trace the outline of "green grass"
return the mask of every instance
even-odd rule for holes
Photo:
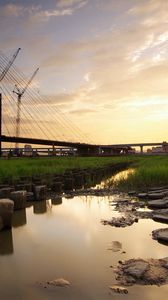
[[[138,157],[137,161],[133,163],[132,167],[135,169],[134,173],[130,174],[126,180],[125,181],[122,177],[116,184],[116,185],[119,189],[124,190],[128,190],[132,189],[139,190],[146,190],[150,187],[156,187],[168,185],[168,156],[151,156],[147,157]]]
[[[60,157],[51,158],[29,158],[7,159],[0,159],[0,182],[2,182],[10,177],[11,181],[19,178],[22,176],[30,176],[44,174],[61,174],[65,172],[65,170],[77,168],[81,169],[88,168],[98,168],[112,163],[116,163],[130,160],[130,158],[118,157]]]
[[[65,172],[65,170],[77,168],[81,169],[88,168],[98,168],[106,165],[119,163],[120,162],[127,162],[131,163],[131,168],[135,169],[134,173],[129,175],[127,179],[121,178],[116,184],[119,189],[124,190],[137,189],[141,190],[149,187],[158,186],[168,185],[168,156],[124,156],[122,157],[66,157],[44,158],[31,158],[11,159],[7,160],[3,159],[0,160],[0,182],[2,182],[6,179],[11,178],[9,179],[13,180],[17,179],[22,176],[29,176],[43,174],[61,174]]]

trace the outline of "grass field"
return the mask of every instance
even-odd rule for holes
[[[2,182],[8,178],[12,179],[16,179],[22,176],[30,176],[42,174],[61,174],[65,172],[65,170],[77,168],[81,169],[88,168],[98,168],[112,163],[116,163],[126,161],[130,161],[130,158],[118,157],[51,157],[49,158],[35,158],[1,159],[0,162],[0,182]]]
[[[124,190],[129,190],[131,189],[140,190],[144,189],[145,190],[150,187],[168,186],[168,156],[151,156],[147,157],[138,157],[137,160],[132,162],[132,167],[134,168],[134,172],[129,174],[128,178],[125,180],[124,178],[120,178],[120,180],[116,183],[119,189]]]
[[[43,174],[62,174],[65,170],[69,169],[80,168],[80,169],[87,168],[97,168],[101,167],[105,165],[114,164],[121,162],[130,162],[131,168],[135,168],[135,172],[129,175],[127,179],[119,178],[121,179],[117,182],[117,186],[122,189],[140,189],[155,186],[168,185],[168,156],[122,156],[118,157],[66,157],[44,158],[32,158],[10,159],[7,160],[3,159],[0,160],[0,182],[3,182],[6,178],[15,179],[21,176],[29,176]]]

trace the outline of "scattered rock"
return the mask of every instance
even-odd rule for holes
[[[146,193],[140,193],[136,196],[138,196],[138,198],[142,199],[147,198],[148,194]]]
[[[164,223],[168,223],[168,216],[167,215],[159,214],[154,214],[153,216],[153,220],[159,222]]]
[[[115,217],[110,220],[102,220],[102,223],[105,225],[110,225],[116,227],[126,227],[131,225],[135,222],[138,222],[138,218],[134,216],[130,215],[125,216],[124,218],[124,216],[116,218]]]
[[[127,294],[128,292],[127,288],[121,286],[113,285],[114,286],[109,286],[109,289],[114,292],[117,293],[123,294]]]
[[[108,249],[108,250],[112,250],[113,252],[117,252],[121,250],[122,248],[122,244],[121,243],[117,241],[113,241]]]
[[[148,201],[148,202],[147,204],[149,208],[168,208],[168,199],[166,198],[167,199],[162,198],[164,199],[156,200]]]
[[[70,286],[70,282],[69,281],[62,278],[57,278],[59,279],[55,279],[51,281],[48,281],[47,284],[50,285],[57,287],[69,287]]]
[[[140,261],[131,261],[125,269],[124,268],[125,273],[137,279],[141,278],[144,274],[149,268],[149,264],[148,262],[139,260]]]
[[[148,193],[148,198],[153,200],[157,199],[161,199],[165,197],[165,193]]]
[[[118,268],[116,272],[117,276],[116,280],[118,280],[120,284],[128,286],[129,285],[137,284],[146,285],[157,285],[159,286],[168,283],[168,257],[161,259],[150,259],[146,260],[140,259],[131,259],[126,261],[121,264],[118,265]]]
[[[134,191],[130,191],[129,190],[128,195],[133,196],[131,195],[136,195],[136,191],[132,190]]]
[[[162,228],[164,229],[159,229],[152,231],[152,235],[153,239],[157,240],[161,242],[167,243],[168,245],[168,228]]]

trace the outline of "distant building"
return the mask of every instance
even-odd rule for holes
[[[163,142],[162,146],[152,147],[152,149],[147,149],[147,153],[158,153],[156,154],[163,153],[168,153],[168,143],[167,142]]]

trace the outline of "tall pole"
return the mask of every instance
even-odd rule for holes
[[[2,146],[1,142],[2,128],[2,95],[0,92],[0,155],[1,157],[1,152]]]

